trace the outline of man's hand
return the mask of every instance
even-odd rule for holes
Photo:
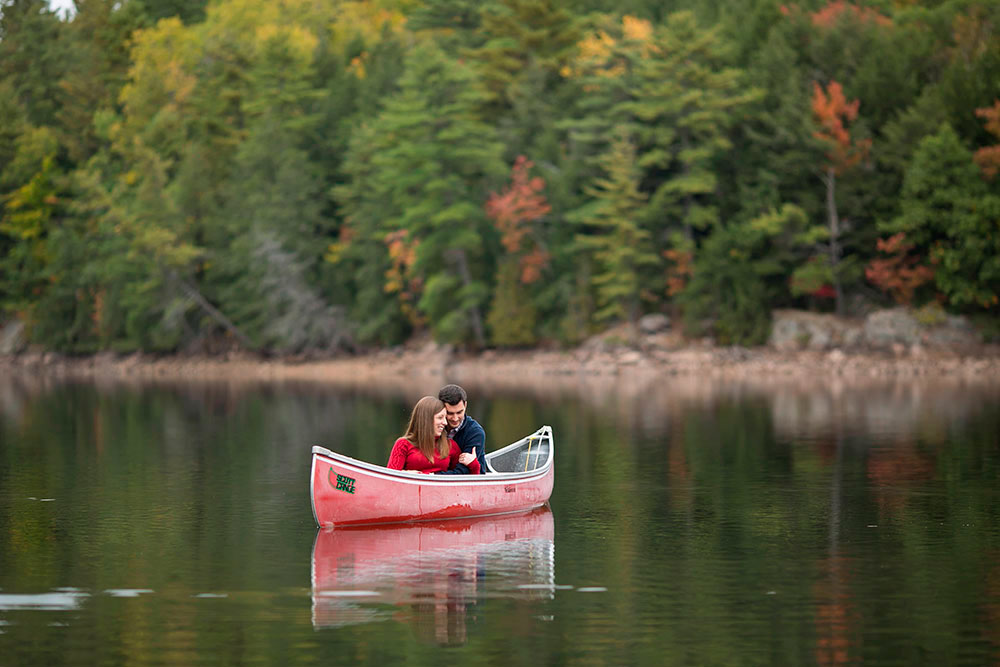
[[[477,459],[474,453],[461,453],[458,460],[460,464],[469,465],[473,461]]]

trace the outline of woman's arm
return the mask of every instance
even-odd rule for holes
[[[385,466],[391,469],[402,470],[404,469],[411,444],[404,438],[398,438],[391,451],[388,462]]]

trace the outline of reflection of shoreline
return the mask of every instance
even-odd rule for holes
[[[315,628],[330,628],[401,617],[426,630],[439,643],[463,643],[469,606],[486,597],[510,597],[522,599],[551,599],[554,589],[554,524],[551,510],[547,506],[526,513],[502,516],[379,526],[318,530],[312,553],[312,621]],[[396,610],[391,614],[385,610],[387,603]]]
[[[620,425],[631,425],[655,433],[665,429],[664,414],[670,421],[693,410],[712,409],[725,402],[755,399],[769,405],[776,431],[783,437],[798,438],[822,434],[846,419],[870,433],[910,431],[931,415],[946,415],[953,419],[974,416],[1000,402],[1000,372],[988,377],[973,359],[963,362],[980,369],[972,379],[961,373],[863,377],[816,371],[812,374],[767,372],[740,376],[717,372],[670,374],[657,367],[623,368],[613,375],[549,374],[545,368],[515,374],[502,364],[492,370],[483,361],[454,363],[445,373],[396,369],[378,364],[367,370],[350,366],[364,361],[320,362],[299,366],[281,365],[278,372],[265,363],[215,360],[174,367],[176,361],[137,363],[134,374],[91,368],[91,376],[45,372],[5,374],[0,360],[0,415],[16,424],[32,400],[74,384],[93,388],[99,395],[150,389],[170,391],[225,412],[232,411],[245,396],[270,395],[316,397],[341,395],[346,391],[359,396],[409,402],[424,394],[434,393],[444,381],[460,382],[480,399],[534,399],[543,405],[575,400],[593,409],[594,414],[611,415]]]

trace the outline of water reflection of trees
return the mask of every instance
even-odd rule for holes
[[[601,650],[607,629],[636,638],[626,617],[665,620],[655,639],[639,633],[635,649],[623,647],[620,659],[651,662],[668,647],[688,646],[711,627],[717,636],[735,631],[748,662],[800,664],[886,659],[919,643],[925,664],[957,654],[966,628],[1000,654],[995,558],[997,552],[1000,398],[988,387],[967,388],[955,383],[805,384],[764,386],[672,377],[633,383],[619,381],[509,390],[472,386],[471,412],[485,424],[494,446],[548,423],[554,426],[558,455],[553,504],[560,516],[560,579],[607,588],[611,619],[562,613],[583,628],[552,627],[572,634],[579,649]],[[0,496],[56,496],[59,512],[43,513],[0,502],[0,568],[24,574],[23,585],[35,591],[79,580],[120,587],[122,574],[87,560],[99,549],[108,564],[128,563],[127,581],[164,591],[173,575],[194,588],[193,575],[233,589],[271,575],[273,562],[301,562],[301,537],[287,517],[301,516],[309,539],[313,535],[305,492],[293,502],[287,494],[306,474],[308,444],[331,445],[359,458],[380,462],[406,419],[412,388],[346,390],[326,384],[195,383],[151,386],[0,383]],[[411,580],[399,605],[387,593],[378,601],[312,593],[314,605],[340,622],[391,617],[436,643],[475,634],[474,618],[490,596],[529,595],[532,589],[503,588],[502,582],[515,582],[488,548],[496,566],[483,579],[469,557]],[[732,662],[732,641],[703,641],[677,661],[707,665]],[[128,544],[156,544],[157,555],[131,559]],[[266,528],[249,532],[232,517],[251,516]],[[918,636],[871,637],[886,625]],[[291,573],[287,586],[301,585],[301,573]],[[776,648],[767,638],[777,635],[788,643]],[[72,535],[72,543],[53,541],[52,535]]]

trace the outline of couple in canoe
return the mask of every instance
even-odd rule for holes
[[[458,385],[450,384],[441,388],[437,397],[427,396],[420,399],[413,409],[405,434],[395,441],[386,467],[401,470],[409,470],[431,474],[480,474],[486,472],[485,453],[485,432],[481,425],[466,414],[467,395],[464,389]]]

